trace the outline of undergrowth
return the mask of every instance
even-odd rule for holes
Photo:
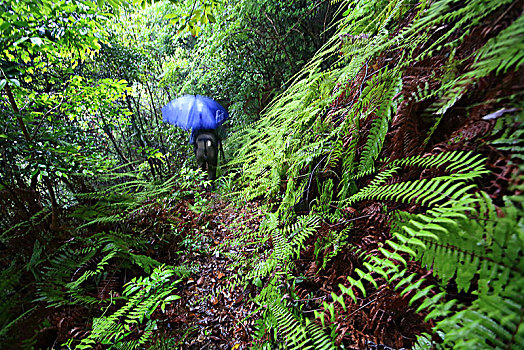
[[[233,159],[219,185],[226,197],[238,204],[257,199],[265,202],[263,223],[257,228],[240,230],[241,234],[215,248],[216,255],[229,246],[238,248],[223,253],[232,261],[228,268],[235,272],[227,288],[257,288],[252,298],[257,305],[253,349],[316,349],[388,347],[480,349],[489,348],[524,349],[524,269],[522,153],[522,63],[524,59],[521,6],[519,1],[482,0],[390,1],[339,0],[330,2],[339,7],[336,34],[324,45],[254,123],[235,130],[226,147]],[[116,172],[98,180],[101,188],[78,196],[79,203],[68,214],[75,226],[68,241],[50,242],[40,234],[27,261],[17,257],[0,273],[0,339],[7,342],[12,332],[40,309],[89,313],[89,331],[70,336],[64,347],[86,349],[100,345],[124,350],[149,347],[158,325],[157,317],[178,300],[177,289],[198,266],[166,264],[158,250],[184,249],[193,244],[175,207],[188,198],[187,210],[202,216],[209,210],[205,199],[192,189],[200,174],[184,170],[165,181],[151,182],[137,174]],[[2,243],[22,238],[19,228],[36,227],[48,213],[39,212],[26,222],[0,235]],[[16,289],[23,284],[21,268],[33,274],[26,288],[35,290],[36,300],[30,300]],[[24,348],[36,347],[36,336],[23,343]],[[46,329],[46,320],[36,332]],[[252,246],[249,255],[242,249]]]
[[[236,256],[234,267],[242,269],[235,282],[260,287],[255,299],[264,315],[258,326],[256,348],[300,348],[365,347],[381,342],[394,347],[435,348],[520,348],[524,346],[522,295],[524,279],[522,222],[521,132],[522,110],[517,85],[521,78],[524,46],[518,1],[463,1],[445,0],[419,3],[399,0],[394,1],[343,1],[344,17],[337,25],[338,32],[293,79],[292,85],[267,108],[261,120],[236,132],[231,144],[237,146],[230,166],[241,175],[242,188],[236,197],[245,200],[266,198],[270,208],[263,226],[233,244],[256,241],[263,248],[251,257]],[[297,292],[304,283],[327,290],[306,297]],[[510,169],[502,180],[494,175],[493,159]],[[412,316],[419,323],[416,331],[406,331],[400,324]],[[372,312],[388,313],[388,318],[372,318]],[[327,272],[341,274],[336,283]]]
[[[58,339],[70,338],[62,346],[73,349],[84,349],[95,348],[100,344],[118,349],[134,349],[143,348],[150,345],[158,327],[155,312],[164,312],[168,305],[180,298],[175,292],[191,273],[198,271],[198,264],[180,261],[179,265],[165,264],[166,258],[156,253],[165,245],[176,249],[179,243],[183,250],[179,229],[174,203],[198,197],[193,189],[195,181],[200,181],[201,173],[183,169],[166,180],[152,183],[144,179],[137,173],[114,173],[99,178],[98,183],[111,185],[101,186],[97,191],[80,195],[78,199],[85,203],[70,210],[69,219],[76,227],[70,239],[61,242],[36,240],[29,261],[14,260],[10,269],[4,269],[1,276],[2,284],[0,336],[4,342],[17,344],[12,331],[20,327],[43,308],[53,309],[56,316],[66,323],[71,315],[80,312],[89,317],[90,330],[59,329]],[[12,292],[19,285],[24,274],[16,271],[20,264],[34,276],[34,281],[25,287],[29,290],[34,289],[32,300],[14,300],[19,295]],[[33,337],[18,345],[23,348],[37,348],[38,332]],[[31,306],[17,318],[9,318],[17,304]],[[167,220],[156,221],[163,216],[168,216]],[[44,321],[41,327],[45,328],[49,321]]]

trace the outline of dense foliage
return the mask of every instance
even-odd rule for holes
[[[170,1],[4,0],[0,4],[0,252],[0,342],[10,348],[234,348],[412,348],[519,349],[524,346],[522,161],[522,90],[524,53],[522,1],[444,0],[427,1],[295,0],[174,0]],[[162,123],[161,106],[185,93],[210,95],[229,109],[227,151],[214,194],[202,190],[207,184],[195,164],[186,131]]]
[[[200,93],[214,97],[228,106],[231,114],[230,122],[234,125],[242,124],[247,120],[256,120],[259,111],[266,106],[275,95],[282,91],[287,81],[300,69],[302,65],[327,39],[334,10],[328,1],[287,0],[283,1],[260,1],[242,0],[224,8],[217,16],[217,20],[195,39],[191,39],[187,34],[178,39],[184,43],[182,47],[189,46],[192,50],[178,49],[167,61],[161,83],[175,95],[183,93]]]
[[[522,80],[522,17],[517,2],[439,1],[417,4],[404,1],[352,2],[331,41],[307,64],[287,91],[277,98],[259,123],[235,136],[240,145],[232,163],[247,185],[239,194],[245,198],[282,198],[274,203],[270,224],[253,235],[262,244],[270,235],[273,249],[261,251],[250,259],[243,259],[238,266],[248,266],[240,282],[265,281],[256,301],[261,305],[270,305],[264,317],[264,326],[276,343],[281,338],[291,346],[328,349],[333,345],[368,347],[377,342],[396,347],[435,348],[520,348],[523,344],[522,301],[523,271],[521,146],[517,146],[521,135],[522,105],[519,85]],[[331,341],[323,340],[309,330],[311,310],[322,324],[332,330]],[[326,70],[322,64],[336,56],[341,57]],[[319,298],[322,304],[303,301]]]

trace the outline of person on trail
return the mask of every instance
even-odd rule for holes
[[[224,158],[224,154],[222,146],[222,139],[219,130],[215,129],[193,129],[190,136],[190,143],[193,144],[193,148],[198,166],[203,172],[207,172],[208,176],[208,180],[213,181],[216,179],[216,173],[218,162],[218,153],[220,149],[223,160]]]

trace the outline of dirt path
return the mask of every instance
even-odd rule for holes
[[[254,293],[254,289],[236,285],[235,280],[236,271],[232,271],[229,266],[233,261],[230,255],[237,253],[225,243],[241,234],[244,229],[257,229],[261,219],[257,203],[248,203],[239,210],[216,194],[207,194],[207,199],[211,201],[210,212],[198,214],[189,222],[199,224],[191,229],[192,237],[187,236],[189,249],[187,253],[177,259],[198,267],[198,272],[193,274],[177,294],[183,297],[166,310],[164,321],[166,336],[182,349],[247,349],[252,342],[253,326],[253,314],[256,310],[255,304],[250,300]]]

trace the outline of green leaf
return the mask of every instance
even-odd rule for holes
[[[115,9],[119,7],[120,5],[120,0],[107,0],[110,5]]]
[[[30,40],[34,45],[41,46],[43,43],[42,39],[38,37],[34,37],[30,38]]]
[[[0,90],[2,90],[5,86],[7,82],[5,79],[1,79],[3,80],[0,80]]]
[[[357,273],[361,278],[366,280],[373,284],[376,287],[374,288],[378,288],[377,282],[376,282],[370,274],[366,273],[363,271],[357,268],[355,270]]]
[[[253,281],[254,285],[260,288],[261,288],[263,284],[262,285],[262,281],[261,279],[257,277],[254,281],[254,283]]]
[[[168,302],[175,301],[181,298],[179,295],[172,295],[168,296],[164,301],[167,303]]]
[[[20,87],[20,83],[19,80],[15,79],[10,79],[10,82],[18,87]]]
[[[349,295],[352,298],[355,303],[357,303],[357,299],[355,294],[354,293],[352,289],[352,287],[348,288],[341,284],[338,285],[342,293]]]
[[[14,25],[20,28],[28,27],[28,22],[26,21],[20,21],[16,20],[12,22],[13,24]],[[27,37],[26,38],[27,40]]]
[[[11,28],[11,24],[8,22],[3,22],[0,26],[0,31],[4,31],[4,32]]]
[[[429,285],[431,286],[428,286],[422,290],[418,291],[411,299],[409,302],[409,305],[411,305],[417,300],[422,297],[424,297],[429,293],[430,293],[434,286],[433,285]]]
[[[17,46],[28,39],[30,38],[28,37],[23,37],[21,38],[15,42],[14,41],[13,46]]]
[[[87,5],[91,8],[93,9],[97,7],[96,6],[94,2],[93,1],[89,1],[85,0],[83,3]]]

